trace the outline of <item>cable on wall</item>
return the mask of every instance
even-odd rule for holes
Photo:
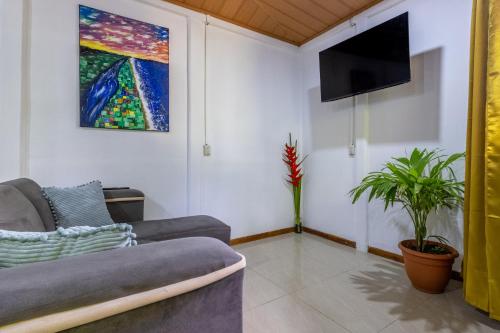
[[[356,133],[356,95],[352,97],[352,113],[351,130],[351,134],[349,146],[349,155],[352,157],[356,155],[356,148],[357,144]]]
[[[356,96],[355,94],[352,98],[352,112],[351,131],[349,143],[349,156],[354,157],[356,154],[356,144],[357,146],[356,137]],[[357,33],[357,24],[353,21],[352,17],[349,21],[350,26],[355,30],[355,33]]]
[[[203,152],[204,156],[210,156],[211,152],[210,146],[208,145],[207,138],[207,30],[209,23],[207,14],[206,16],[205,14],[204,29],[204,84],[204,137],[204,141]]]
[[[19,173],[21,177],[29,177],[30,173],[30,132],[31,128],[30,124],[31,112],[31,90],[30,86],[31,80],[31,51],[32,7],[32,0],[23,1],[22,24],[22,52],[21,56],[22,60],[21,79],[21,94],[20,139]]]

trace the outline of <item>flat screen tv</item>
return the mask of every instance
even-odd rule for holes
[[[394,18],[320,52],[319,56],[320,60],[321,96],[322,103],[390,87],[411,81],[409,47],[408,12]]]

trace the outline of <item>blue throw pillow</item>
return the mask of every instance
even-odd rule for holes
[[[41,189],[48,201],[53,213],[56,224],[60,227],[68,228],[75,226],[89,226],[96,227],[110,225],[114,223],[107,209],[101,183],[98,181],[94,181],[87,184],[74,187],[66,188],[48,187]]]

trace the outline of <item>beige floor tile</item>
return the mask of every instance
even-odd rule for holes
[[[305,248],[309,246],[309,243],[313,243],[315,240],[303,239],[300,235],[290,234],[280,236],[240,245],[234,247],[234,249],[242,254],[246,257],[248,266],[253,267],[273,259],[281,257],[291,257],[302,254]]]
[[[334,281],[329,280],[327,283],[324,282],[319,285],[301,290],[297,293],[300,299],[328,317],[354,333],[360,333],[371,332],[376,333],[391,323],[395,319],[382,308],[374,304],[370,304],[366,299],[352,293],[353,290],[346,285],[338,284]]]
[[[260,246],[254,246],[250,247],[234,247],[235,250],[245,256],[247,265],[247,267],[253,267],[260,264],[264,263],[272,259],[272,254],[268,253],[267,249]]]
[[[351,269],[370,261],[371,255],[357,251],[352,248],[329,241],[332,244],[325,244],[316,240],[315,244],[303,250],[305,254],[326,265],[332,266],[341,264]]]
[[[331,242],[331,245],[321,243],[316,236],[306,237],[299,235],[293,235],[292,237],[282,238],[273,242],[263,243],[251,248],[247,248],[243,254],[247,255],[251,264],[249,266],[259,273],[275,283],[288,292],[294,292],[310,285],[314,285],[325,279],[357,267],[362,262],[361,255],[354,250]]]
[[[458,283],[452,281],[444,294],[436,295],[429,295],[426,301],[419,304],[416,311],[411,316],[401,317],[395,326],[401,329],[401,332],[416,332],[420,331],[437,332],[442,332],[473,333],[500,332],[500,322],[489,319],[487,315],[479,311],[466,303],[463,297],[463,292],[461,288],[457,288]],[[394,329],[389,327],[388,332]]]
[[[406,274],[403,264],[375,256],[369,256],[367,260],[359,265],[355,268],[344,275],[344,280],[350,280],[353,285],[367,294],[373,293],[374,290],[383,293],[394,290],[399,291],[411,288],[411,283]],[[427,294],[418,292],[422,296],[426,296]],[[375,285],[377,286],[374,288],[369,288]]]
[[[305,238],[300,235],[291,234],[281,236],[273,241],[269,242],[263,242],[257,245],[260,248],[265,250],[271,258],[286,256],[287,257],[303,254],[305,250],[315,245],[316,241],[313,239]]]
[[[349,333],[345,329],[308,306],[296,298],[291,296],[285,296],[259,307],[251,311],[246,312],[244,316],[244,333],[338,333]]]
[[[289,293],[305,288],[308,286],[315,285],[328,278],[349,270],[352,266],[347,260],[340,259],[330,265],[326,265],[316,260],[315,258],[303,253],[287,256],[283,256],[267,261],[264,263],[254,266],[253,269]]]
[[[458,313],[445,306],[437,306],[426,304],[420,304],[411,312],[400,318],[381,332],[386,333],[414,333],[427,332],[450,333],[491,333],[500,331],[500,323],[493,321],[483,314],[474,309],[465,310],[468,306],[461,302],[457,302],[456,307],[461,309]]]
[[[417,300],[417,302],[425,300],[426,295],[412,288],[404,276],[404,271],[401,265],[383,260],[374,260],[360,265],[354,270],[344,273],[322,282],[320,285],[312,286],[298,292],[299,297],[305,302],[352,332],[357,333],[378,332],[397,319],[400,315],[412,309],[400,306],[401,302]]]
[[[244,333],[281,332],[285,333],[332,332],[347,332],[344,328],[354,333],[365,332],[401,333],[434,332],[481,333],[500,332],[500,322],[494,321],[466,304],[462,296],[461,283],[452,280],[443,295],[429,295],[413,289],[402,265],[373,255],[360,253],[355,250],[309,234],[289,234],[234,247],[246,256],[248,264],[244,285]]]
[[[286,292],[265,278],[260,275],[250,268],[246,268],[245,273],[243,291],[243,308],[245,312],[256,307],[262,305],[285,295],[286,295]]]
[[[427,294],[418,291],[411,287],[410,283],[406,277],[402,265],[384,260],[377,259],[359,266],[353,270],[339,275],[325,281],[320,285],[304,289],[298,292],[300,298],[333,320],[355,333],[378,332],[395,320],[412,312],[416,302],[424,302],[428,298]]]

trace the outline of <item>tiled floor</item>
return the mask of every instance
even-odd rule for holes
[[[500,322],[493,321],[464,302],[460,283],[451,281],[446,293],[441,295],[431,295],[420,292],[412,288],[401,265],[372,255],[359,253],[353,249],[307,234],[298,235],[290,234],[236,246],[236,250],[246,256],[247,264],[244,286],[244,333],[310,333],[323,332],[384,333],[443,332],[457,333],[468,332],[500,332]]]

